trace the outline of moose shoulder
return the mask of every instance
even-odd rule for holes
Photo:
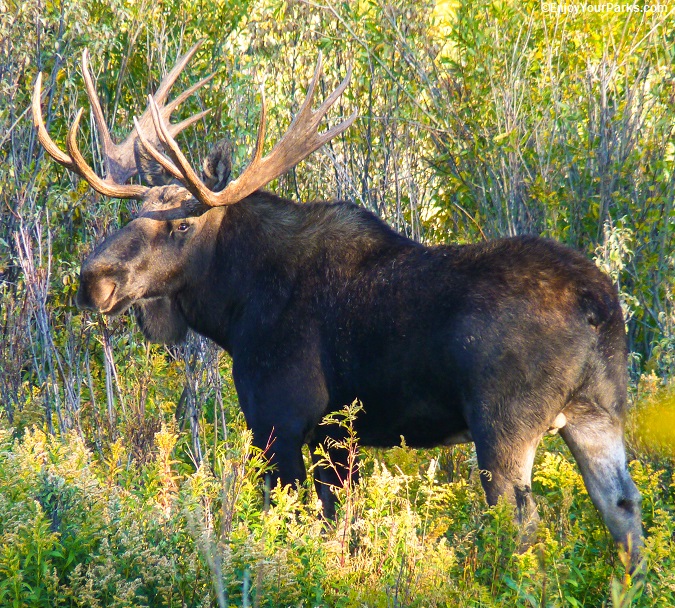
[[[544,433],[559,430],[577,460],[590,495],[616,541],[631,549],[634,564],[641,544],[640,497],[627,471],[622,429],[627,407],[625,328],[617,294],[609,279],[582,255],[555,242],[532,237],[520,237],[473,245],[428,247],[404,237],[364,209],[345,202],[297,204],[259,189],[351,124],[353,116],[323,134],[316,133],[319,122],[347,85],[347,78],[315,113],[309,107],[319,73],[317,69],[306,100],[289,130],[268,156],[262,157],[263,123],[252,163],[238,179],[228,183],[230,163],[228,146],[217,146],[207,160],[202,180],[194,173],[172,138],[186,122],[170,126],[165,123],[175,104],[163,105],[170,83],[166,79],[126,142],[109,150],[136,150],[135,159],[120,153],[115,161],[131,174],[138,170],[154,187],[128,185],[115,178],[111,159],[105,181],[97,177],[81,158],[75,139],[79,114],[69,137],[67,154],[55,147],[41,121],[39,82],[32,103],[39,138],[49,153],[104,194],[143,200],[142,210],[129,224],[103,241],[82,264],[78,305],[107,314],[117,314],[133,307],[147,339],[166,342],[181,340],[189,327],[213,340],[232,355],[234,379],[244,415],[258,445],[268,449],[276,477],[284,484],[305,480],[302,444],[315,448],[329,437],[339,438],[340,428],[318,424],[324,416],[359,398],[364,406],[355,423],[362,444],[376,446],[398,445],[403,435],[408,445],[424,447],[473,440],[488,502],[493,505],[502,495],[515,505],[518,521],[530,531],[538,518],[530,486],[534,453]],[[340,483],[337,471],[315,467],[316,486],[327,516],[334,514],[334,498],[329,488]],[[336,463],[346,463],[346,455],[333,446],[331,456]],[[169,74],[174,80],[194,49]],[[87,86],[92,106],[98,105],[93,84]],[[148,157],[162,169],[145,169]]]

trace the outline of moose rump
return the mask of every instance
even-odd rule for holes
[[[355,114],[323,133],[317,131],[320,122],[348,84],[349,75],[315,112],[310,105],[320,74],[321,60],[300,110],[280,142],[263,158],[265,106],[253,160],[238,178],[230,182],[229,146],[216,145],[200,179],[176,144],[173,136],[204,113],[172,126],[166,123],[177,103],[207,81],[201,82],[165,105],[169,89],[197,47],[193,47],[168,74],[125,142],[113,144],[104,122],[85,53],[82,70],[104,149],[106,179],[95,176],[76,146],[79,113],[69,133],[66,154],[50,139],[41,116],[39,76],[33,96],[33,116],[41,143],[55,160],[82,176],[101,194],[143,201],[137,217],[101,243],[82,264],[78,305],[107,314],[119,314],[132,307],[148,340],[178,342],[190,328],[213,340],[231,354],[239,401],[258,447],[265,448],[274,466],[272,483],[295,484],[306,478],[301,446],[308,442],[313,455],[318,444],[341,437],[339,427],[319,425],[324,416],[359,398],[364,405],[355,426],[363,445],[394,446],[404,437],[408,445],[422,447],[474,440],[483,487],[490,505],[503,496],[515,505],[518,522],[530,533],[536,526],[537,514],[530,485],[535,450],[546,431],[559,431],[578,461],[588,492],[616,541],[629,549],[635,566],[641,542],[640,497],[627,471],[623,437],[627,390],[625,329],[616,289],[599,269],[580,254],[557,243],[533,237],[518,237],[474,245],[427,247],[398,234],[370,212],[346,202],[297,204],[259,189],[351,125]],[[339,469],[315,467],[315,483],[327,516],[333,516],[336,502],[330,488],[341,483],[339,467],[347,465],[346,455],[328,441],[330,455]],[[124,183],[138,172],[150,186]]]

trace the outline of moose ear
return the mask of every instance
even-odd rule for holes
[[[226,138],[214,145],[207,157],[203,162],[202,169],[202,175],[205,185],[210,189],[215,192],[221,191],[227,184],[230,178],[232,165],[232,144]]]
[[[150,155],[139,139],[134,142],[134,155],[137,169],[142,182],[150,186],[163,186],[177,183],[173,176],[161,167]]]

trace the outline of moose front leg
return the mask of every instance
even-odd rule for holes
[[[269,504],[269,492],[280,482],[282,487],[289,485],[300,488],[306,479],[306,471],[302,454],[302,437],[289,433],[280,432],[266,425],[264,428],[252,428],[254,445],[261,450],[269,465],[269,469],[265,475],[265,505]]]
[[[252,366],[250,360],[234,359],[233,374],[240,405],[253,436],[256,447],[262,450],[270,465],[270,471],[266,477],[267,487],[274,488],[279,481],[282,486],[290,485],[300,488],[306,479],[306,470],[301,447],[308,441],[328,407],[328,392],[320,367],[316,364],[317,356],[302,350],[301,345],[294,349],[290,346],[293,342],[290,338],[286,341],[290,349],[282,358],[279,354],[261,370],[259,362],[275,349],[274,343],[261,348],[263,353],[254,359],[256,366]]]

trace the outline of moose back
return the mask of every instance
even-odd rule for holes
[[[177,102],[165,103],[169,88],[198,47],[194,47],[167,76],[126,141],[116,146],[107,131],[84,54],[82,70],[104,149],[107,178],[101,179],[91,170],[76,146],[79,113],[68,136],[66,154],[51,141],[41,118],[39,77],[34,91],[33,112],[41,143],[56,160],[77,173],[104,195],[142,200],[141,212],[130,223],[104,240],[82,264],[77,305],[106,314],[119,314],[132,307],[148,340],[163,342],[181,341],[189,328],[213,340],[232,355],[234,380],[242,409],[257,445],[267,448],[275,476],[284,484],[302,482],[306,477],[301,448],[307,442],[313,450],[328,438],[340,439],[340,427],[320,425],[321,418],[358,398],[364,406],[355,423],[362,444],[376,446],[408,445],[423,447],[473,441],[488,503],[494,504],[502,495],[515,505],[517,519],[527,532],[534,530],[538,516],[530,487],[535,450],[545,433],[559,431],[574,455],[590,495],[616,541],[630,549],[635,564],[641,543],[640,497],[627,471],[622,430],[627,409],[626,342],[623,317],[616,290],[606,275],[583,256],[555,242],[532,237],[517,237],[473,245],[428,247],[396,233],[373,214],[348,202],[298,204],[259,189],[352,124],[355,115],[319,135],[317,128],[324,115],[346,87],[349,75],[315,113],[310,104],[320,73],[320,60],[306,99],[284,138],[263,158],[264,110],[254,159],[238,179],[230,181],[229,146],[217,145],[205,161],[202,179],[192,169],[175,142],[174,135],[202,115],[172,126],[166,123]],[[341,484],[340,465],[346,465],[346,454],[328,441],[335,469],[315,467],[315,484],[327,515],[334,515],[334,497],[329,488]],[[138,171],[149,187],[124,183]],[[177,98],[180,102],[203,81]]]

